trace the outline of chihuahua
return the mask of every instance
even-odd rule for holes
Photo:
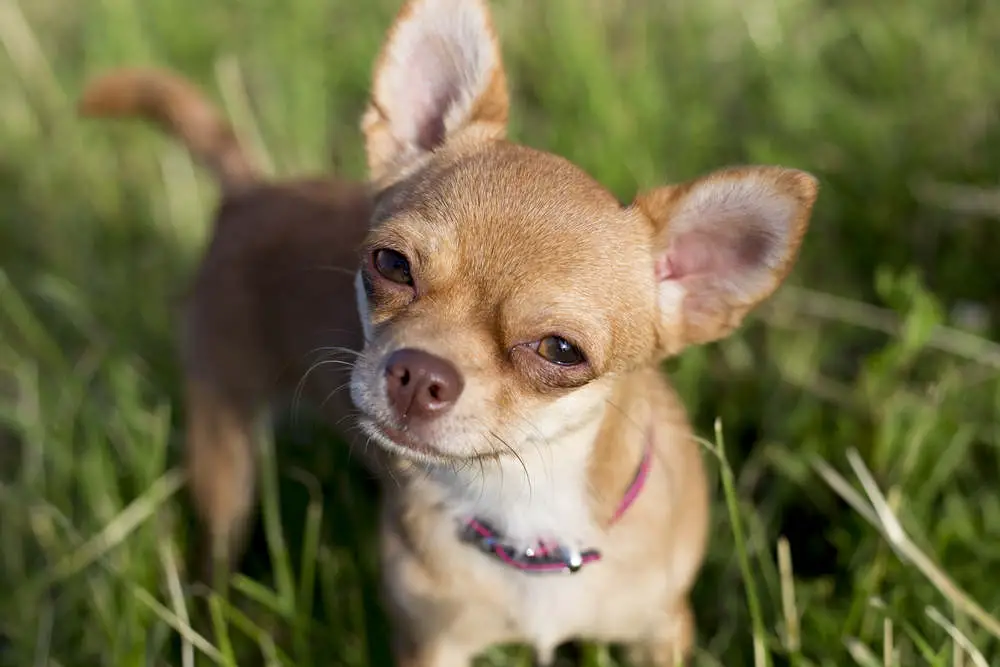
[[[681,402],[658,369],[662,359],[726,336],[781,283],[793,265],[816,198],[818,182],[804,171],[768,166],[727,168],[691,181],[643,192],[626,206],[570,161],[507,140],[508,93],[495,31],[485,0],[409,0],[399,12],[376,63],[370,100],[362,120],[370,180],[366,188],[320,182],[263,185],[226,126],[193,92],[174,79],[112,73],[89,88],[82,108],[93,115],[141,114],[160,119],[215,168],[227,193],[217,217],[215,236],[194,288],[184,337],[188,390],[188,450],[194,494],[214,541],[231,555],[252,502],[252,422],[281,374],[307,373],[309,352],[336,347],[351,348],[349,392],[363,444],[374,444],[384,489],[380,527],[382,576],[398,664],[409,667],[459,667],[495,643],[528,642],[545,665],[563,641],[584,639],[625,644],[633,663],[667,667],[687,658],[696,631],[688,597],[707,548],[708,496],[700,452]],[[349,290],[342,271],[315,272],[315,266],[358,269],[344,254],[356,242],[359,267]],[[335,424],[352,406],[341,403],[324,411]],[[338,385],[319,382],[313,396],[324,397]]]

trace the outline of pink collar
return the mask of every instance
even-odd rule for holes
[[[459,535],[460,540],[477,547],[510,567],[529,573],[575,573],[585,565],[602,559],[600,552],[595,549],[581,551],[562,545],[542,540],[533,548],[520,550],[505,543],[501,534],[480,518],[472,517],[462,524]],[[650,437],[635,475],[611,519],[612,524],[618,521],[635,501],[645,484],[652,464],[652,437]]]

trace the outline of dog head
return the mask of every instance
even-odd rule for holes
[[[489,12],[482,0],[410,0],[399,13],[376,64],[372,97],[362,122],[370,172],[378,194],[372,228],[364,247],[358,293],[368,342],[352,374],[351,390],[365,432],[381,445],[413,459],[450,460],[500,456],[555,441],[600,417],[617,376],[679,352],[684,346],[717,340],[735,330],[750,309],[773,292],[794,262],[818,190],[815,179],[804,172],[774,167],[726,169],[687,183],[652,189],[626,207],[584,172],[562,158],[506,141],[508,98],[501,57]]]

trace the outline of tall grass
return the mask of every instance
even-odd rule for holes
[[[564,154],[626,199],[640,189],[737,162],[777,162],[816,172],[824,188],[792,282],[734,339],[686,353],[666,368],[706,439],[706,462],[717,483],[710,555],[694,596],[701,630],[696,665],[1000,665],[1000,457],[998,451],[1000,273],[992,264],[1000,236],[1000,104],[1000,4],[986,1],[924,0],[889,5],[851,0],[709,0],[663,3],[644,0],[500,0],[494,2],[513,91],[512,133],[518,140]],[[0,665],[248,664],[365,666],[387,664],[386,631],[374,586],[372,485],[330,434],[308,425],[282,427],[266,471],[264,510],[253,557],[225,600],[187,584],[184,555],[189,527],[179,471],[174,309],[204,241],[216,191],[179,146],[139,125],[80,121],[73,112],[84,78],[115,64],[157,63],[175,68],[215,93],[267,168],[281,175],[329,170],[363,176],[358,123],[373,60],[396,0],[216,0],[0,0],[0,529]],[[525,651],[507,647],[483,658],[488,665],[529,665]],[[603,647],[584,647],[585,665],[618,664]]]

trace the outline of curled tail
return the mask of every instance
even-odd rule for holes
[[[239,190],[260,180],[261,173],[244,151],[231,125],[206,98],[202,91],[185,79],[169,71],[153,68],[122,68],[108,71],[89,82],[80,98],[78,110],[81,115],[89,117],[138,117],[154,122],[181,141],[193,155],[214,173],[224,191]]]

